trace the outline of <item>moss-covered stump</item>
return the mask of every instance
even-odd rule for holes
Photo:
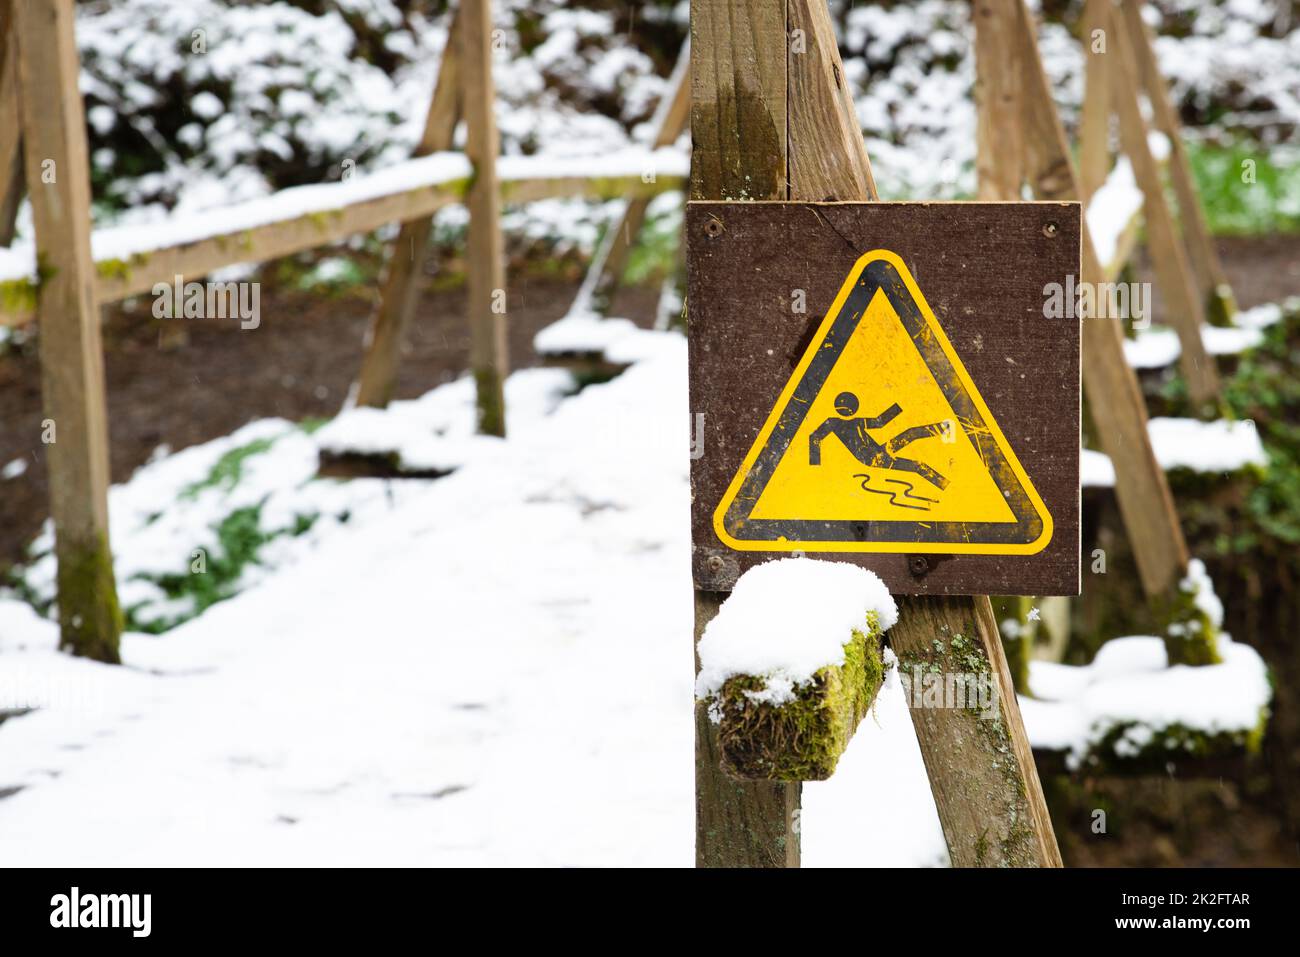
[[[727,680],[718,696],[710,703],[710,714],[719,725],[723,769],[733,777],[744,780],[800,781],[829,779],[859,723],[868,712],[882,683],[884,669],[881,653],[881,630],[876,612],[868,612],[863,630],[853,630],[851,638],[844,646],[844,664],[821,667],[807,684],[790,688],[775,688],[771,679],[757,675],[736,675]]]
[[[318,477],[349,479],[358,478],[386,478],[436,479],[451,474],[452,469],[428,468],[417,468],[405,465],[397,453],[370,453],[321,450],[319,457]]]
[[[1134,777],[1166,776],[1184,779],[1243,778],[1259,754],[1267,725],[1268,711],[1264,708],[1254,729],[1213,732],[1178,724],[1152,729],[1132,723],[1121,723],[1112,727],[1079,758],[1073,758],[1065,752],[1035,748],[1034,755],[1041,774],[1071,774],[1083,777]]]
[[[562,368],[571,372],[575,380],[575,391],[579,391],[586,386],[599,384],[609,381],[620,375],[630,367],[630,363],[609,361],[602,350],[593,352],[554,352],[544,353],[541,357],[542,365],[549,368]]]

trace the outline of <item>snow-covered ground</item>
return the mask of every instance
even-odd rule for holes
[[[638,334],[641,361],[609,384],[594,386],[515,427],[511,439],[479,443],[449,478],[404,483],[392,502],[332,527],[275,574],[162,636],[127,635],[119,669],[56,654],[54,626],[15,601],[0,602],[0,708],[41,707],[0,724],[0,795],[0,834],[5,864],[689,864],[693,861],[693,782],[685,342],[675,334]],[[831,782],[806,786],[802,824],[807,864],[934,864],[945,860],[944,844],[897,683],[884,692]],[[114,538],[120,561],[139,545],[124,533]]]
[[[517,372],[509,382],[510,438],[472,437],[472,387],[461,379],[381,414],[358,409],[313,432],[275,419],[252,423],[233,436],[153,461],[110,495],[114,545],[124,596],[187,621],[162,635],[127,634],[120,668],[60,655],[55,625],[12,597],[0,600],[0,713],[18,714],[0,725],[0,847],[7,864],[690,864],[693,859],[693,754],[686,351],[683,337],[613,323],[604,350],[631,367],[616,379],[572,395],[569,374],[552,368]],[[1156,736],[1166,718],[1187,728],[1248,733],[1268,697],[1263,667],[1253,650],[1226,641],[1223,667],[1165,669],[1159,639],[1129,637],[1084,670],[1034,663],[1033,683],[1041,701],[1021,701],[1032,741],[1080,755],[1118,722]],[[801,824],[806,865],[935,865],[947,855],[899,681],[893,672],[831,781],[805,785]],[[232,514],[254,507],[265,540],[230,589],[236,596],[202,609],[149,593],[149,580],[185,575],[194,547],[222,548],[214,532]],[[443,479],[333,481],[312,478],[320,448],[363,448],[456,469]],[[28,572],[28,592],[49,590],[49,558]]]

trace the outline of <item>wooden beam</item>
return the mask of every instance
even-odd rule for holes
[[[18,77],[11,0],[0,0],[0,246],[9,246],[14,239],[17,215],[23,193],[25,181],[21,147],[17,92]]]
[[[1120,7],[1127,29],[1127,35],[1135,51],[1142,83],[1150,101],[1156,126],[1170,141],[1170,176],[1178,203],[1179,217],[1193,272],[1210,322],[1217,325],[1229,325],[1236,310],[1235,301],[1218,253],[1214,246],[1199,198],[1183,140],[1181,123],[1169,96],[1168,86],[1160,72],[1154,46],[1153,31],[1143,19],[1139,0],[1121,0]]]
[[[1086,205],[1105,181],[1109,172],[1111,159],[1109,144],[1111,108],[1110,78],[1111,74],[1106,58],[1110,0],[1086,0],[1083,14],[1081,38],[1085,57],[1085,85],[1079,132],[1079,178],[1080,198]]]
[[[1104,451],[1112,458],[1116,472],[1116,495],[1136,560],[1144,592],[1154,599],[1163,600],[1186,571],[1189,557],[1168,483],[1154,456],[1147,427],[1147,412],[1136,376],[1124,357],[1122,327],[1116,320],[1083,320],[1083,379],[1091,413]],[[1046,200],[1079,199],[1080,193],[1065,137],[1038,50],[1033,18],[1021,0],[996,0],[994,18],[977,21],[977,28],[1005,30],[1023,50],[1022,59],[1028,182],[1036,198]],[[1105,280],[1084,221],[1082,280],[1095,283]]]
[[[445,207],[464,201],[468,179],[421,186],[328,210],[322,210],[149,251],[123,260],[102,260],[97,263],[96,298],[102,303],[151,292],[156,283],[171,283],[178,274],[194,280],[226,266],[249,262],[259,262],[338,242],[354,234],[372,231],[390,223],[425,217]],[[651,194],[686,185],[682,176],[661,174],[654,183],[646,183],[640,174],[596,178],[588,175],[523,177],[499,183],[503,202],[525,203],[547,198],[582,196],[603,199]],[[19,325],[34,318],[30,307],[8,304],[0,295],[0,326]],[[26,279],[12,282],[27,287]]]
[[[882,634],[877,613],[866,612],[862,626],[845,632],[842,648],[843,662],[820,667],[805,686],[795,688],[791,698],[778,704],[754,695],[770,687],[766,676],[759,674],[732,675],[709,699],[710,713],[717,717],[723,769],[734,778],[771,782],[823,781],[831,778],[855,731],[874,703],[885,674],[882,656]]]
[[[385,407],[391,399],[396,385],[401,347],[417,300],[420,273],[432,228],[432,216],[404,221],[390,250],[379,306],[372,317],[368,332],[354,400],[358,406]],[[461,114],[460,91],[460,15],[459,8],[452,18],[422,136],[414,151],[415,157],[452,149],[454,133]]]
[[[1136,181],[1144,196],[1144,214],[1150,254],[1157,281],[1163,294],[1167,320],[1177,333],[1181,346],[1180,365],[1192,402],[1200,407],[1219,400],[1221,389],[1216,366],[1205,347],[1201,331],[1205,323],[1204,302],[1198,291],[1166,198],[1159,168],[1150,149],[1147,126],[1138,100],[1138,71],[1134,52],[1123,20],[1117,11],[1111,10],[1111,55],[1114,66],[1113,103],[1119,119],[1121,146],[1133,166]]]
[[[787,68],[786,4],[759,0],[694,0],[691,5],[691,116],[693,143],[691,193],[694,199],[787,199]],[[696,864],[701,867],[798,867],[801,859],[798,819],[801,783],[738,782],[723,772],[718,727],[711,722],[704,702],[695,703]],[[725,594],[695,591],[695,641],[697,645],[708,622],[715,617]]]
[[[786,112],[788,137],[788,185],[785,199],[810,201],[875,200],[879,198],[851,92],[844,71],[833,26],[824,0],[787,0],[787,17],[790,34]]]
[[[11,245],[16,236],[17,217],[25,190],[25,175],[21,147],[15,154],[7,173],[0,166],[0,247],[7,247]],[[5,325],[4,316],[0,313],[0,327]]]
[[[22,134],[41,279],[36,297],[52,521],[54,525],[61,646],[79,655],[117,663],[122,617],[117,601],[108,532],[108,440],[103,360],[90,245],[90,182],[72,0],[15,0]]]
[[[1019,52],[1010,35],[997,30],[977,29],[975,39],[976,77],[974,92],[977,109],[976,143],[977,199],[991,201],[1018,200],[1025,176],[1024,135],[1021,121]],[[989,0],[974,0],[972,11],[975,22],[995,16]]]
[[[327,212],[306,214],[249,229],[230,232],[154,251],[117,267],[102,269],[95,288],[102,301],[112,301],[150,292],[157,282],[171,282],[177,274],[193,280],[229,265],[244,262],[260,262],[323,246],[413,216],[427,216],[460,200],[465,184],[461,182],[420,187],[372,199]]]
[[[701,0],[691,7],[691,112],[692,152],[691,197],[697,199],[787,199],[787,68],[785,3],[768,0]]]
[[[985,598],[899,597],[899,621],[887,635],[906,686],[915,669],[967,677],[971,686],[991,688],[990,708],[922,706],[919,689],[914,688],[906,695],[953,867],[1061,867],[1062,863],[989,599]]]
[[[491,0],[462,0],[462,68],[464,76],[463,104],[467,123],[466,153],[475,169],[467,200],[469,219],[467,240],[468,310],[470,329],[470,364],[477,390],[477,422],[480,433],[504,436],[506,429],[504,386],[508,370],[506,331],[506,298],[503,239],[500,228],[501,201],[496,172],[499,139],[495,116],[495,89],[492,74],[492,23]]]

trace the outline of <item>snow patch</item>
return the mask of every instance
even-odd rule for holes
[[[1203,473],[1231,473],[1251,466],[1266,467],[1268,459],[1253,420],[1219,420],[1208,422],[1185,418],[1156,417],[1149,420],[1149,432],[1157,460],[1164,469],[1184,468]]]

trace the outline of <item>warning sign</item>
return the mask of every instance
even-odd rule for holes
[[[857,260],[713,515],[719,539],[738,550],[1014,554],[1032,554],[1044,549],[1052,537],[1052,518],[902,259],[888,250],[875,250]]]
[[[797,553],[856,564],[876,572],[894,594],[1003,595],[1077,595],[1080,581],[1080,322],[1049,310],[1050,293],[1078,281],[1083,217],[1078,203],[888,203],[691,201],[687,206],[692,576],[697,590],[726,593],[747,567]]]

